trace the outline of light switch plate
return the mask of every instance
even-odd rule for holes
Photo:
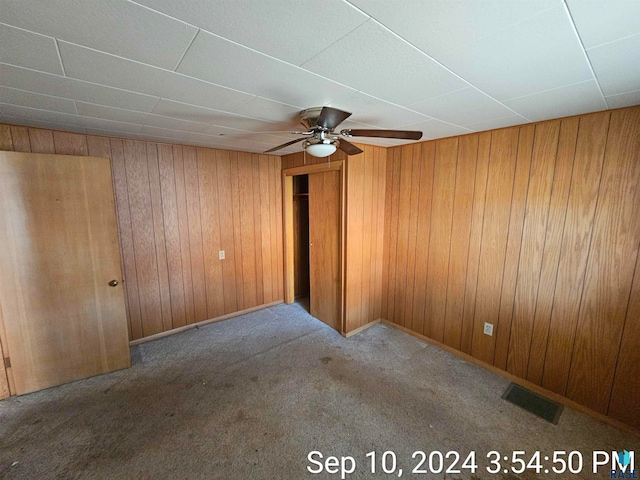
[[[485,322],[484,325],[484,334],[491,336],[492,336],[493,332],[493,324]]]
[[[224,250],[220,250],[219,253],[219,258],[220,260],[224,260],[225,258],[225,252]]]

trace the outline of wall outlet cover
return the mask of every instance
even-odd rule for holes
[[[220,250],[219,253],[219,258],[220,260],[224,260],[225,258],[225,252],[224,250]]]
[[[491,336],[492,336],[493,332],[493,324],[485,322],[484,325],[484,334]]]

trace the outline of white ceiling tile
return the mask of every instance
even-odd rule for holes
[[[138,2],[228,39],[256,50],[296,65],[300,65],[367,20],[369,18],[347,3],[340,0],[325,0],[321,2],[301,2],[297,0],[282,0],[267,2],[257,2],[253,0],[216,0],[204,2],[194,2],[190,0],[138,0]]]
[[[44,93],[60,97],[92,103],[147,112],[151,111],[159,98],[94,84],[74,79],[30,70],[8,65],[0,64],[0,84],[14,88],[22,89],[39,93]]]
[[[584,82],[526,96],[503,102],[517,112],[531,120],[536,121],[602,110],[608,108],[594,79]]]
[[[81,102],[76,102],[76,105],[79,115],[129,123],[138,124],[143,124],[148,116],[149,114],[135,111]]]
[[[85,133],[84,127],[76,125],[71,125],[63,123],[42,121],[15,116],[2,115],[0,118],[1,122],[18,125],[41,128],[79,133]]]
[[[7,8],[3,8],[2,21],[8,24],[54,37],[63,40],[165,68],[174,69],[196,32],[196,28],[126,0],[95,1],[75,0],[42,1],[38,0],[3,0]]]
[[[640,33],[640,3],[636,0],[567,0],[568,7],[584,46],[588,48],[620,39],[624,37]]]
[[[453,123],[462,126],[466,126],[486,119],[506,117],[515,114],[510,109],[483,93],[471,87],[430,99],[412,106],[410,108],[429,116],[449,123]]]
[[[279,60],[264,55],[208,33],[201,31],[185,55],[177,71],[190,76],[291,105],[324,105],[353,91],[336,83]]]
[[[609,108],[620,108],[630,106],[640,105],[640,90],[637,91],[629,92],[617,95],[607,96],[606,99]]]
[[[7,115],[18,117],[31,121],[43,121],[63,125],[73,125],[85,127],[90,127],[105,128],[115,130],[136,132],[141,129],[141,125],[131,123],[127,123],[103,119],[64,113],[5,104],[0,104],[0,111]]]
[[[583,81],[593,78],[583,50],[574,32],[567,14],[563,7],[558,7],[546,11],[536,16],[446,54],[442,58],[443,63],[472,84],[498,100],[508,99]]]
[[[141,133],[158,136],[169,139],[185,142],[202,142],[208,145],[214,144],[226,148],[244,146],[242,147],[251,146],[255,149],[261,150],[264,145],[246,140],[238,141],[229,141],[222,137],[194,132],[187,132],[171,130],[171,129],[152,126],[144,126]]]
[[[329,105],[353,113],[349,120],[350,121],[382,128],[398,128],[405,124],[416,123],[427,119],[424,115],[400,106],[387,102],[383,101],[361,92],[357,92],[352,95],[339,102],[335,102]],[[340,128],[348,128],[341,125]]]
[[[370,20],[335,43],[331,48],[324,51],[303,65],[307,69],[373,96],[396,104],[405,106],[467,86],[467,84],[426,56],[375,22]]]
[[[403,0],[401,7],[398,3],[385,0],[348,0],[353,4],[420,49],[435,57],[445,52],[477,40],[545,10],[562,4],[560,0],[515,1],[495,0],[470,1],[466,0]]]
[[[423,132],[422,140],[460,135],[473,132],[470,129],[455,125],[453,125],[433,119],[414,124],[402,126],[402,129],[407,130],[415,130]]]
[[[307,107],[292,106],[260,97],[255,98],[235,109],[234,113],[268,121],[279,122],[289,122],[299,126],[299,113]]]
[[[67,75],[82,80],[132,91],[222,110],[231,111],[254,97],[254,96],[205,82],[172,72],[117,57],[60,41],[60,49]]]
[[[47,110],[51,110],[74,114],[76,113],[73,101],[61,98],[26,91],[17,89],[4,87],[0,86],[0,102],[10,104],[42,109]]]
[[[121,132],[123,131],[105,129],[103,128],[86,128],[85,130],[87,134],[92,135],[96,135],[112,137],[130,138],[135,139],[146,140],[150,137],[139,133]]]
[[[483,131],[525,124],[530,122],[523,121],[522,117],[518,115],[515,115],[497,119],[493,119],[479,122],[468,126],[467,127],[475,131]]]
[[[620,40],[587,50],[587,52],[599,83],[605,96],[640,90],[640,34]]]
[[[159,115],[212,125],[218,125],[242,130],[257,131],[272,131],[281,128],[285,128],[281,123],[267,122],[266,121],[212,109],[208,109],[192,105],[161,99],[155,107],[153,113]]]
[[[63,73],[55,42],[53,38],[22,30],[0,23],[0,62],[29,68],[45,72],[61,74]],[[5,9],[3,10],[1,19],[4,20]]]

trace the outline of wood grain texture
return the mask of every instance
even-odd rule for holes
[[[505,370],[507,369],[507,356],[509,352],[509,345],[514,307],[514,302],[523,234],[523,227],[528,188],[535,131],[535,125],[520,128],[518,144],[518,150],[513,192],[511,197],[509,229],[503,275],[499,317],[495,335],[496,341],[494,355],[494,365]]]
[[[564,395],[568,378],[584,281],[584,277],[590,246],[593,221],[599,192],[603,161],[609,126],[610,112],[606,112],[580,117],[573,171],[560,256],[543,372],[542,386],[556,393]]]
[[[4,247],[0,255],[0,265],[5,274],[0,281],[0,302],[2,306],[3,331],[11,360],[10,372],[16,394],[23,394],[86,377],[128,367],[130,363],[125,308],[122,286],[110,287],[108,281],[121,278],[121,266],[113,192],[109,160],[105,158],[2,152],[0,156],[0,239]]]
[[[542,123],[536,126],[531,163],[527,199],[518,266],[519,264],[514,302],[507,369],[511,373],[523,378],[527,376],[531,339],[535,314],[547,225],[547,222],[556,158],[560,121]]]
[[[619,356],[615,373],[614,381],[607,414],[640,430],[640,403],[638,399],[640,395],[640,382],[632,380],[637,376],[638,366],[640,362],[640,349],[638,349],[638,339],[640,339],[640,255],[637,255],[634,278],[626,316],[622,339],[619,350]]]
[[[237,153],[235,186],[232,194],[228,151],[143,142],[0,124],[0,150],[99,156],[110,158],[116,203],[130,339],[135,340],[235,312],[233,305],[258,306],[282,299],[282,231],[277,225],[281,221],[280,157]],[[232,213],[236,213],[224,238],[232,247],[222,247],[221,235],[229,223],[220,224],[220,212]],[[224,159],[222,196],[218,191],[218,154]],[[234,272],[233,285],[225,291],[223,265]],[[224,248],[228,254],[225,261],[218,260],[218,251]]]
[[[479,135],[470,135],[460,138],[459,147],[456,157],[463,159],[456,171],[455,190],[451,234],[451,244],[449,259],[446,312],[443,343],[460,350],[464,304],[465,282],[468,259],[476,170]]]
[[[548,334],[559,263],[559,259],[564,231],[568,198],[575,156],[575,150],[579,120],[574,117],[561,121],[555,169],[547,224],[542,263],[531,342],[527,375],[527,380],[540,385],[542,380]]]
[[[428,165],[429,149],[437,148],[438,142],[421,142],[421,169],[402,161],[411,145],[390,149],[387,156],[385,207],[384,271],[385,319],[463,352],[543,388],[569,398],[597,412],[606,413],[637,427],[640,381],[634,373],[640,360],[635,349],[640,334],[638,305],[640,226],[636,219],[640,204],[640,107],[632,107],[459,137],[450,235],[447,231],[446,199],[442,193],[447,177]],[[405,202],[402,181],[411,171],[413,196],[418,188],[418,213],[415,245],[429,246],[415,251],[415,265],[399,256],[404,245],[413,245],[413,230],[402,226],[402,215],[410,215],[414,201]],[[434,318],[444,294],[430,290],[429,282],[447,284],[444,337],[414,313],[422,307]],[[396,286],[413,275],[413,310],[398,308],[408,294]],[[450,239],[448,270],[439,269],[433,257]],[[484,321],[494,324],[494,336],[483,334]],[[470,146],[476,137],[476,152]],[[431,191],[435,202],[429,204]]]
[[[465,282],[465,293],[460,348],[464,352],[470,355],[473,332],[473,326],[475,311],[478,273],[484,215],[490,151],[492,135],[490,131],[480,134],[478,146],[478,153],[476,165],[476,174],[474,191],[473,210],[471,220],[471,230],[467,268],[467,274]],[[464,163],[465,159],[458,159]]]
[[[609,401],[625,320],[640,240],[640,223],[637,216],[640,209],[640,109],[626,109],[612,112],[607,140],[600,190],[594,221],[593,231],[582,296],[567,390],[568,397],[601,413],[606,413]]]
[[[483,333],[484,322],[496,324],[499,316],[500,297],[503,274],[510,215],[510,202],[514,180],[519,128],[511,128],[492,132],[491,152],[490,156],[479,265],[471,355],[488,363],[493,363],[495,344],[495,336],[488,336]]]
[[[337,330],[341,331],[341,286],[340,273],[341,183],[339,170],[315,173],[309,175],[309,223],[310,259],[310,314]]]
[[[446,310],[448,277],[451,239],[451,231],[457,167],[458,138],[454,138],[436,141],[430,237],[429,238],[429,252],[427,284],[426,288],[425,323],[423,333],[439,342],[443,342]]]

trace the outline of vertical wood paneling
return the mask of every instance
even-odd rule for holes
[[[240,200],[239,211],[240,232],[242,243],[242,257],[243,289],[244,307],[247,308],[258,305],[257,298],[257,287],[256,254],[254,218],[253,182],[252,159],[251,154],[245,153],[240,153],[238,157],[238,195]]]
[[[634,427],[640,429],[640,403],[638,399],[640,395],[640,382],[636,381],[638,368],[640,364],[640,350],[637,345],[640,338],[640,254],[636,261],[634,280],[627,310],[624,328],[610,401],[608,411],[609,415]]]
[[[12,141],[12,145],[13,151],[20,152],[31,152],[31,149],[29,135],[27,127],[15,126],[10,127]]]
[[[478,148],[478,135],[470,135],[460,138],[458,153],[457,157],[462,160],[456,170],[455,193],[453,207],[453,218],[451,230],[451,245],[449,260],[446,313],[444,325],[444,343],[459,350],[461,343],[466,272],[467,268],[471,226],[471,219],[474,195],[474,185],[476,173],[476,164]]]
[[[444,337],[444,323],[446,312],[446,303],[451,233],[456,176],[458,143],[458,138],[449,139],[436,141],[431,224],[429,243],[428,275],[427,277],[424,334],[442,343]]]
[[[10,151],[14,151],[11,131],[11,127],[8,125],[0,124],[0,150]]]
[[[151,335],[163,331],[160,295],[155,243],[153,220],[149,214],[152,210],[149,183],[148,165],[146,159],[146,147],[143,142],[127,140],[124,143],[124,156],[127,179],[129,203],[131,215],[136,268],[142,326],[142,336]]]
[[[389,320],[391,319],[388,309],[388,305],[390,288],[389,280],[390,262],[391,213],[392,200],[393,170],[393,165],[394,151],[400,147],[386,149],[385,155],[385,171],[384,173],[386,178],[384,194],[384,221],[383,249],[382,282],[381,316]]]
[[[493,362],[495,343],[495,336],[484,335],[483,330],[485,322],[496,324],[498,320],[502,280],[510,214],[510,206],[515,170],[519,128],[510,128],[492,132],[491,152],[489,166],[478,275],[475,313],[471,351],[473,356],[489,363]]]
[[[81,134],[57,131],[53,131],[55,149],[57,154],[72,155],[88,155],[88,149],[85,135]],[[126,149],[126,143],[125,145],[125,151]]]
[[[371,226],[373,215],[373,203],[372,198],[373,182],[374,178],[373,173],[375,166],[373,158],[373,151],[368,148],[364,148],[364,155],[363,187],[362,196],[363,200],[362,205],[363,210],[362,215],[362,239],[361,260],[362,275],[360,284],[361,296],[360,318],[357,327],[361,326],[367,323],[371,317],[371,302],[369,285],[371,281],[371,246],[373,234],[371,230]]]
[[[447,179],[439,162],[443,152],[437,150],[435,168],[429,169],[428,148],[440,149],[441,141],[423,142],[421,170],[405,162],[408,146],[392,148],[388,154],[384,249],[387,319],[468,353],[477,358],[638,428],[640,381],[635,373],[640,359],[636,349],[640,332],[640,224],[637,217],[640,205],[640,106],[459,137],[452,212],[447,210]],[[419,196],[415,246],[415,263],[400,256],[403,245],[413,245],[412,228],[402,228],[403,216],[411,215],[415,200],[403,201],[408,195]],[[413,312],[397,307],[408,297],[398,285],[413,275]],[[441,317],[439,306],[445,297],[444,337],[429,323]],[[494,324],[493,337],[483,334],[484,321]],[[448,254],[448,270],[438,268],[443,252]],[[426,326],[414,312],[424,307]],[[410,195],[405,191],[409,172],[413,180]],[[446,293],[432,290],[435,285],[447,284]]]
[[[640,109],[626,109],[612,112],[606,149],[599,197],[594,222],[593,233],[589,255],[567,390],[568,397],[601,413],[606,413],[625,320],[640,240],[640,223],[638,219],[640,202]]]
[[[548,214],[554,173],[560,121],[542,123],[536,126],[524,221],[514,304],[514,310],[511,329],[507,370],[520,377],[526,378],[540,276]]]
[[[160,178],[161,194],[163,216],[170,291],[172,315],[172,328],[186,325],[186,314],[185,295],[182,260],[182,250],[180,238],[180,227],[178,217],[177,199],[173,152],[172,145],[158,145],[158,158]]]
[[[275,245],[272,245],[271,238],[271,222],[270,207],[268,201],[270,197],[269,184],[269,169],[270,157],[266,155],[260,155],[259,159],[260,163],[260,186],[261,208],[262,236],[262,256],[263,260],[262,281],[264,288],[264,299],[265,303],[273,302],[277,295],[274,291],[272,272],[272,266],[274,261],[278,259],[273,257],[273,253]]]
[[[199,183],[199,175],[196,149],[192,147],[183,147],[184,178],[189,238],[189,246],[194,308],[194,321],[198,322],[209,318],[207,312],[207,303],[203,245]]]
[[[348,199],[346,211],[347,232],[346,265],[346,294],[345,303],[347,329],[351,330],[360,326],[362,315],[362,299],[363,251],[363,239],[365,235],[363,231],[364,191],[364,180],[366,159],[365,154],[360,154],[349,158],[346,172],[347,190]]]
[[[386,196],[386,168],[387,158],[386,149],[376,147],[375,152],[377,167],[377,176],[374,184],[373,195],[376,199],[374,236],[376,237],[375,250],[375,273],[376,277],[375,286],[375,309],[373,319],[380,319],[383,315],[383,308],[382,304],[384,296],[383,277],[384,268],[383,265],[385,256],[384,251],[385,238],[384,231],[386,216],[385,200]]]
[[[576,328],[584,281],[584,276],[591,239],[592,224],[597,201],[609,123],[610,113],[606,112],[580,117],[578,135],[575,150],[575,157],[559,263],[543,373],[542,386],[556,393],[565,394],[574,342]]]
[[[123,141],[119,139],[111,139],[110,144],[112,173],[113,177],[121,248],[123,257],[124,275],[129,321],[130,339],[137,339],[143,336],[139,294],[133,235],[133,230],[128,192],[128,183],[125,164]]]
[[[230,152],[230,170],[231,192],[231,206],[233,222],[233,247],[234,251],[236,283],[236,295],[237,309],[241,310],[245,308],[244,293],[242,243],[240,209],[239,182],[238,157],[238,152]]]
[[[233,214],[231,186],[231,163],[230,152],[224,151],[216,151],[216,157],[219,213],[221,246],[220,249],[225,251],[225,258],[222,262],[222,278],[224,290],[224,313],[227,314],[238,310],[237,284],[236,277]],[[273,285],[271,274],[269,271],[269,280],[271,285]],[[270,231],[266,232],[270,235]]]
[[[277,156],[272,156],[275,165],[274,174],[274,181],[276,189],[276,195],[272,198],[272,202],[276,215],[277,251],[276,249],[277,259],[276,267],[278,291],[277,299],[281,301],[284,297],[284,256],[283,233],[283,223],[282,200],[283,194],[281,178],[281,173],[282,167],[281,158]]]
[[[53,131],[34,128],[29,128],[29,135],[31,150],[32,153],[40,153],[55,154],[56,150],[53,138]]]
[[[549,325],[558,269],[560,252],[566,217],[566,210],[575,154],[575,148],[579,123],[577,118],[568,118],[561,121],[554,177],[546,233],[542,265],[533,329],[527,376],[528,381],[541,385],[548,335]]]
[[[509,228],[503,275],[499,317],[495,332],[496,340],[493,364],[505,371],[507,367],[507,359],[513,314],[513,310],[523,231],[524,219],[535,130],[535,126],[531,125],[520,128],[516,169],[514,180],[514,186],[511,198]]]
[[[153,222],[155,238],[156,256],[156,260],[158,272],[163,329],[166,330],[173,328],[172,321],[171,298],[170,291],[169,278],[165,240],[165,234],[162,203],[162,196],[160,182],[160,176],[158,162],[158,153],[156,144],[152,143],[147,143],[146,147],[147,151],[147,161],[149,176],[149,184],[151,200],[151,215]]]
[[[207,299],[207,310],[209,318],[214,318],[224,314],[224,286],[222,278],[222,263],[219,259],[219,252],[221,244],[219,215],[221,210],[218,198],[216,151],[208,149],[198,148],[197,153],[198,169],[199,173],[200,211],[202,226],[202,232],[204,259],[206,295]]]
[[[130,339],[135,340],[191,323],[221,316],[245,308],[258,306],[282,298],[282,255],[280,157],[255,155],[184,146],[151,143],[0,124],[0,150],[110,157],[116,203]],[[226,260],[219,260],[217,252],[225,248]]]
[[[433,194],[433,184],[435,161],[435,141],[423,143],[420,150],[420,174],[417,180],[420,187],[418,202],[418,220],[417,237],[420,247],[416,253],[415,276],[415,285],[420,287],[414,287],[413,304],[413,324],[407,326],[417,332],[423,332],[425,320],[424,313],[426,302],[426,288],[428,276],[429,247]]]
[[[481,248],[482,230],[484,219],[484,212],[491,142],[491,132],[481,133],[479,139],[474,192],[473,209],[471,221],[471,230],[467,268],[467,275],[465,281],[465,292],[460,349],[470,355],[473,333],[473,325],[475,313],[479,261]]]
[[[398,199],[398,208],[397,212],[398,222],[397,244],[396,253],[395,294],[394,321],[404,326],[406,320],[405,315],[405,311],[407,292],[407,269],[409,241],[409,228],[410,220],[413,166],[412,148],[403,147],[400,152],[401,156],[400,161],[400,175]]]
[[[415,286],[415,275],[416,251],[418,243],[417,234],[418,224],[419,202],[420,189],[417,181],[420,176],[422,164],[420,156],[421,152],[420,144],[410,145],[402,148],[407,150],[407,155],[411,158],[412,184],[410,199],[410,209],[407,213],[409,221],[407,256],[406,290],[404,312],[404,326],[410,326],[414,321],[414,315],[413,306]],[[420,316],[423,313],[419,312]]]
[[[183,285],[185,308],[185,320],[186,324],[192,324],[195,320],[193,290],[193,284],[191,266],[190,237],[187,208],[183,154],[181,146],[173,146],[173,159],[176,199],[176,205],[179,233]]]
[[[263,265],[262,250],[263,252],[262,239],[261,201],[260,190],[260,156],[257,154],[252,154],[252,183],[253,205],[254,239],[255,252],[256,288],[256,297],[258,306],[265,303],[264,296],[264,288],[262,280]]]
[[[391,162],[393,167],[390,189],[391,189],[391,204],[386,208],[390,208],[389,251],[388,292],[386,292],[388,297],[387,306],[388,321],[396,322],[395,305],[396,307],[396,282],[397,262],[398,241],[399,209],[400,187],[401,162],[402,154],[401,147],[393,150],[393,158]]]

